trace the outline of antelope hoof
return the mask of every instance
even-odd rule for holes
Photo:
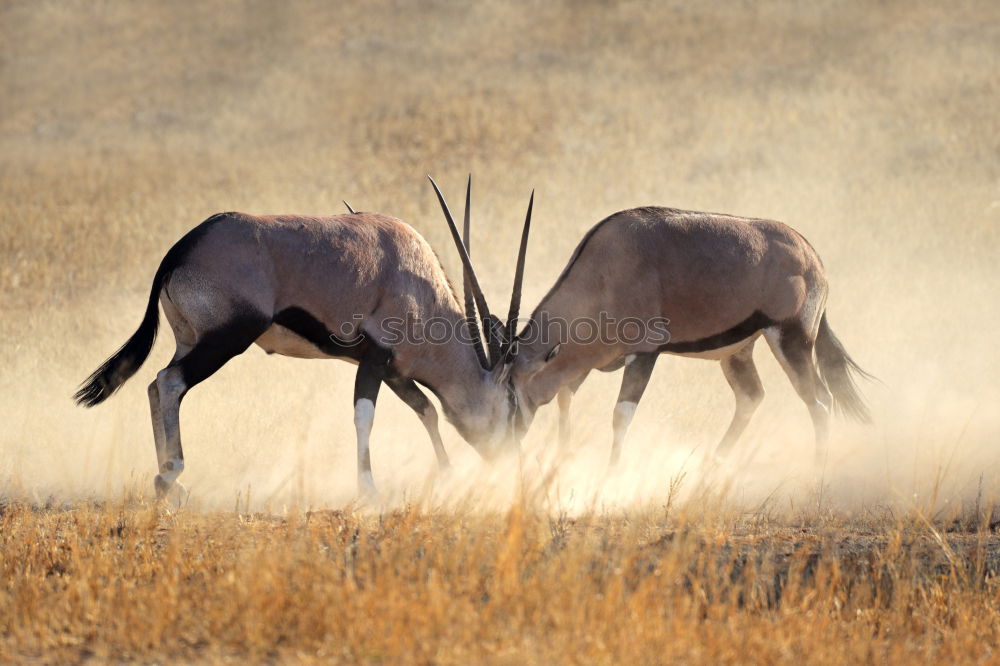
[[[164,479],[162,475],[157,474],[154,479],[154,486],[157,500],[164,500],[172,487],[173,483]]]
[[[438,465],[430,475],[429,481],[433,484],[448,483],[455,477],[455,468],[449,463],[446,462]]]
[[[169,482],[163,479],[161,475],[157,475],[154,480],[156,492],[157,500],[162,503],[173,509],[179,509],[184,507],[187,503],[190,496],[190,492],[184,485],[177,481]]]

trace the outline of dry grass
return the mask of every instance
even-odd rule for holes
[[[989,1],[852,3],[520,2],[295,2],[0,2],[0,497],[0,661],[105,661],[586,662],[995,662],[998,643],[998,542],[989,525],[1000,486],[1000,359],[993,333],[1000,324],[1000,5]],[[475,255],[489,295],[506,294],[526,194],[538,190],[525,302],[544,294],[585,229],[612,211],[648,203],[778,218],[802,230],[823,256],[831,280],[830,320],[854,357],[886,383],[867,388],[878,422],[872,429],[839,424],[820,480],[809,470],[809,419],[766,349],[756,356],[769,397],[750,426],[734,469],[718,473],[696,461],[725,429],[732,397],[714,363],[661,360],[634,423],[618,478],[603,479],[617,375],[589,379],[577,399],[574,459],[553,461],[553,409],[539,413],[520,469],[486,469],[452,431],[444,433],[456,473],[430,482],[434,456],[417,419],[390,396],[380,401],[373,442],[375,476],[388,495],[384,507],[355,507],[350,366],[269,358],[253,349],[193,392],[182,413],[192,504],[174,515],[146,503],[153,458],[144,385],[173,351],[162,339],[141,375],[105,406],[85,413],[68,400],[74,388],[137,325],[156,263],[182,232],[217,211],[329,213],[342,210],[341,201],[402,217],[426,235],[454,277],[457,265],[424,173],[455,193],[469,170],[476,174]]]
[[[938,540],[936,532],[904,523],[871,525],[864,533],[828,527],[781,527],[733,518],[675,515],[651,508],[622,515],[585,514],[572,519],[539,513],[517,504],[504,515],[425,511],[410,507],[367,516],[344,510],[289,515],[285,518],[229,512],[167,514],[146,505],[111,503],[39,510],[19,503],[4,507],[0,523],[0,566],[5,582],[0,595],[0,659],[40,658],[53,662],[100,660],[264,661],[374,663],[860,663],[924,663],[993,661],[1000,634],[1000,591],[995,580],[1000,561],[1000,540],[985,531]]]

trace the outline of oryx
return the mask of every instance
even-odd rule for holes
[[[179,424],[179,406],[186,392],[255,343],[270,353],[303,358],[337,358],[358,364],[354,400],[359,490],[374,492],[369,449],[376,400],[383,381],[419,415],[431,438],[440,467],[449,463],[439,434],[437,412],[418,384],[436,394],[448,419],[481,454],[490,458],[512,437],[512,399],[506,379],[507,368],[484,350],[475,321],[469,323],[434,251],[417,231],[398,219],[378,213],[354,212],[348,214],[329,217],[259,216],[231,212],[213,215],[182,237],[166,254],[155,274],[143,322],[129,340],[87,379],[74,397],[80,405],[93,406],[107,399],[140,368],[150,351],[157,333],[160,303],[174,334],[177,352],[148,388],[159,474],[154,479],[158,497],[168,494],[184,467]],[[511,310],[515,321],[526,248],[522,242]],[[419,325],[432,321],[446,332],[429,341]],[[470,205],[466,199],[466,228]]]
[[[521,336],[511,379],[518,395],[522,428],[528,427],[536,409],[559,396],[561,442],[568,440],[570,398],[591,370],[626,367],[613,418],[612,466],[618,461],[624,436],[660,353],[718,360],[736,397],[735,414],[716,451],[724,455],[744,430],[764,394],[752,355],[755,340],[762,334],[809,411],[814,425],[817,459],[824,457],[830,406],[865,422],[870,416],[850,374],[867,376],[847,353],[827,322],[825,311],[827,284],[823,265],[816,251],[799,233],[780,222],[657,207],[644,207],[615,213],[597,224],[584,236],[557,281],[537,307]],[[574,340],[574,325],[586,320],[605,328],[596,339]]]

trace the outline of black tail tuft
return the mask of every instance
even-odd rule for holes
[[[144,317],[138,329],[131,338],[91,375],[74,395],[77,404],[88,407],[95,406],[110,397],[130,378],[135,374],[149,355],[157,334],[159,319],[158,301],[160,293],[169,276],[175,268],[183,264],[188,253],[213,226],[239,214],[235,213],[219,213],[209,217],[186,234],[168,250],[161,262],[154,277]]]
[[[158,303],[159,294],[165,277],[162,265],[154,279],[145,315],[138,329],[125,344],[90,375],[73,397],[77,404],[87,407],[92,407],[104,401],[116,392],[141,366],[150,353],[157,334],[159,320]]]
[[[835,335],[828,323],[824,312],[821,320],[815,347],[821,377],[832,393],[834,409],[841,414],[864,423],[871,423],[871,414],[855,383],[854,375],[870,380],[878,380],[863,370],[849,355],[843,345]]]

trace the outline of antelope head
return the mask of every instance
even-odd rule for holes
[[[460,233],[444,197],[434,180],[428,176],[442,209],[463,265],[463,289],[466,323],[483,374],[482,379],[492,389],[486,393],[492,398],[480,407],[480,427],[470,428],[466,438],[488,460],[507,450],[516,449],[524,433],[518,406],[518,393],[511,382],[511,371],[518,352],[517,325],[520,307],[526,253],[533,205],[534,190],[531,195],[523,228],[515,270],[512,292],[506,322],[502,321],[491,312],[470,258],[471,174],[467,184],[463,229]]]

